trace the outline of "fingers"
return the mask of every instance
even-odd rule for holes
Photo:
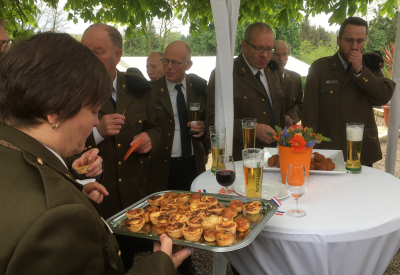
[[[154,241],[153,244],[153,252],[156,252],[160,250],[161,248],[161,243],[158,241]]]
[[[172,260],[174,264],[175,268],[176,268],[187,258],[192,254],[192,250],[187,247],[185,247],[180,250],[172,255]]]
[[[164,252],[171,257],[172,255],[172,239],[167,236],[166,234],[162,234],[160,237],[160,244],[161,242],[160,250]]]
[[[82,192],[87,195],[88,194],[92,192],[94,190],[98,191],[101,194],[105,196],[108,196],[109,194],[107,190],[104,186],[99,183],[95,182],[91,182],[83,186]]]
[[[101,119],[98,126],[97,125],[97,129],[99,133],[103,138],[116,135],[119,134],[120,128],[121,130],[123,123],[124,125],[125,116],[118,114],[112,114],[108,115],[104,115]]]
[[[101,203],[103,199],[103,195],[99,192],[96,190],[92,190],[94,191],[90,192],[87,196],[91,199],[95,201],[99,204]]]
[[[153,251],[155,252],[160,250],[167,254],[171,259],[172,260],[175,267],[176,268],[188,257],[191,255],[191,251],[187,248],[183,248],[173,254],[172,253],[173,246],[172,239],[167,236],[166,234],[162,234],[160,237],[161,246],[158,242],[154,242],[153,247]]]

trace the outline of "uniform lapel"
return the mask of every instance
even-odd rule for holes
[[[338,52],[332,57],[331,70],[333,71],[333,75],[342,83],[345,83],[346,75],[346,73],[342,64],[338,56]]]
[[[172,107],[170,95],[166,84],[166,79],[164,75],[160,80],[161,88],[152,92],[156,92],[158,96],[159,100],[159,101],[172,118],[174,115]]]
[[[292,79],[288,71],[285,68],[284,73],[284,92],[286,91],[286,87],[290,87],[291,83],[292,83]]]
[[[279,102],[276,97],[277,95],[277,89],[279,88],[276,84],[277,80],[274,75],[271,71],[271,69],[267,66],[264,70],[265,75],[268,83],[268,87],[270,92],[272,104],[273,108],[275,108],[274,103]],[[277,105],[276,107],[278,107]],[[283,93],[283,90],[282,91]]]
[[[124,75],[124,73],[120,72],[117,70],[117,76],[118,74],[117,83],[117,97],[116,112],[120,114],[124,114],[128,107],[131,103],[133,101],[134,97],[131,93],[130,95],[129,92],[127,85],[126,79]]]
[[[240,74],[243,78],[243,82],[245,83],[253,89],[265,96],[267,96],[257,80],[253,74],[251,70],[244,59],[243,54],[240,54],[237,61],[239,66]]]
[[[194,91],[193,90],[192,84],[190,80],[190,76],[186,75],[186,85],[187,97],[186,99],[187,107],[188,121],[190,121],[190,109],[189,104],[191,103],[195,103],[196,101],[196,95]]]

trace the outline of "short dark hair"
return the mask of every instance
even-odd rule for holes
[[[46,121],[49,114],[58,114],[61,122],[73,117],[84,107],[96,107],[101,105],[110,97],[112,90],[112,80],[102,61],[88,48],[67,34],[57,33],[41,33],[33,36],[28,39],[19,41],[11,47],[9,51],[3,54],[0,60],[0,121],[16,128],[28,128],[37,126]]]
[[[93,24],[88,27],[83,34],[88,30],[93,27],[102,27],[108,32],[110,40],[115,47],[119,49],[122,49],[123,45],[123,41],[121,33],[114,27],[103,23],[95,23],[97,24]]]
[[[344,32],[346,26],[349,25],[362,26],[366,27],[366,35],[368,32],[368,24],[364,19],[357,17],[349,17],[341,24],[339,32],[339,38],[341,38]]]
[[[251,38],[252,32],[256,29],[264,31],[268,33],[273,33],[273,31],[271,27],[268,24],[260,22],[256,22],[248,26],[245,32],[245,35],[244,40],[250,42]]]

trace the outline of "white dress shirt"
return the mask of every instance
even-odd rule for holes
[[[272,108],[272,102],[271,95],[268,84],[267,79],[264,73],[264,70],[259,70],[258,70],[250,65],[247,61],[243,53],[242,54],[244,59],[247,64],[251,70],[254,76],[258,71],[260,71],[261,74],[260,75],[261,82],[262,82],[267,92],[267,94],[269,98],[270,103]]]
[[[166,79],[166,82],[170,97],[171,101],[171,103],[174,115],[175,126],[173,142],[172,146],[171,157],[182,157],[181,141],[180,128],[180,124],[178,111],[177,104],[177,96],[178,92],[176,88],[175,90],[175,85],[180,83],[175,83],[171,82]],[[185,76],[181,84],[182,84],[181,89],[185,99],[186,105],[187,103],[187,99],[186,78],[186,74]],[[193,148],[190,150],[192,151],[191,155],[193,155]],[[192,148],[192,143],[191,146]]]
[[[96,143],[96,145],[103,141],[105,138],[102,137],[99,133],[96,127],[93,128],[93,133],[94,139]],[[116,76],[113,82],[113,88],[114,88],[112,93],[112,97],[117,103],[117,73]]]

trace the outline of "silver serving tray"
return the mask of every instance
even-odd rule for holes
[[[198,242],[188,241],[181,239],[172,239],[174,244],[192,247],[215,252],[226,252],[240,249],[250,244],[256,237],[266,224],[268,220],[272,217],[277,210],[276,204],[270,200],[258,199],[253,198],[227,195],[223,195],[208,193],[201,193],[204,195],[215,197],[223,206],[228,206],[230,201],[235,200],[240,200],[245,204],[252,201],[261,201],[262,207],[259,214],[251,215],[246,215],[244,211],[243,212],[244,217],[248,217],[250,222],[250,226],[247,232],[241,233],[236,232],[235,240],[233,245],[225,247],[221,247],[216,244],[216,242],[210,243],[204,241],[203,236]],[[136,237],[154,240],[159,240],[159,236],[153,228],[153,226],[151,222],[145,224],[145,226],[138,232],[131,232],[125,227],[125,223],[127,220],[125,213],[128,210],[136,208],[145,208],[148,204],[147,199],[155,195],[159,195],[170,192],[178,193],[198,193],[196,192],[171,190],[156,192],[146,197],[109,218],[106,221],[115,234],[119,234]]]

